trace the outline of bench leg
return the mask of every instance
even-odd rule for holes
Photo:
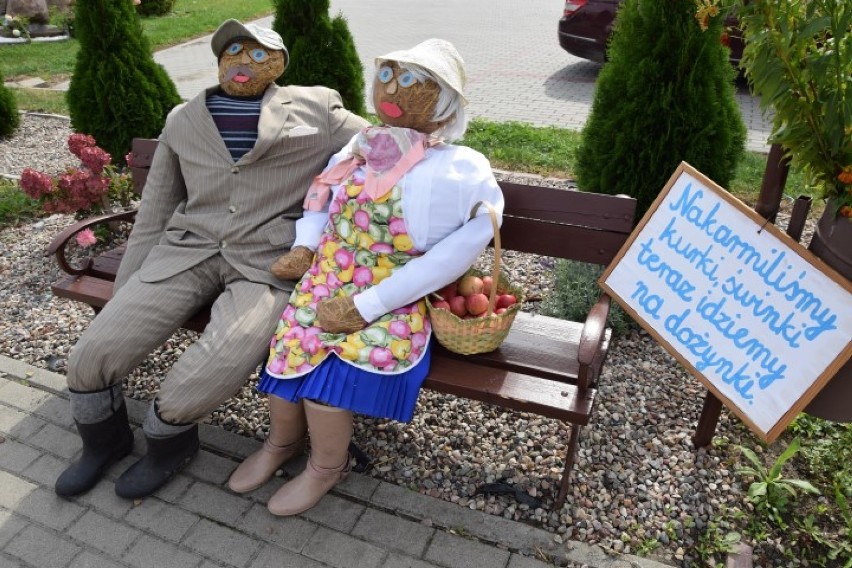
[[[561,509],[565,502],[567,495],[568,488],[570,484],[570,477],[574,462],[577,450],[577,444],[581,427],[575,424],[571,424],[571,432],[566,453],[566,457],[565,466],[560,484],[560,489],[555,504],[556,510]]]

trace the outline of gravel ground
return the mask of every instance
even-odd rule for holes
[[[637,330],[614,342],[600,384],[598,406],[591,425],[583,430],[567,503],[561,510],[551,510],[569,429],[560,422],[426,391],[422,395],[412,424],[360,418],[356,422],[356,442],[375,460],[371,475],[438,498],[552,530],[556,540],[571,539],[599,544],[615,552],[643,553],[659,542],[653,557],[684,566],[694,565],[696,541],[719,509],[744,509],[744,489],[731,467],[731,444],[757,445],[756,440],[734,416],[723,410],[714,447],[696,450],[690,442],[706,390],[645,332]],[[55,262],[42,254],[53,236],[71,221],[67,216],[56,215],[0,232],[0,312],[0,354],[63,373],[68,352],[93,317],[91,308],[51,296],[49,285],[61,276]],[[74,159],[64,147],[70,130],[68,120],[27,114],[16,137],[0,143],[0,173],[17,174],[25,167],[55,172]],[[235,432],[262,437],[269,425],[264,400],[254,390],[255,375],[240,393],[214,412],[208,420]],[[151,399],[166,371],[196,335],[182,330],[129,375],[125,391],[135,399]],[[510,277],[534,295],[546,294],[554,261],[528,255],[509,255],[505,260]],[[519,504],[513,497],[474,495],[477,486],[498,481],[513,484],[541,502],[540,507]],[[565,186],[566,181],[546,180]]]

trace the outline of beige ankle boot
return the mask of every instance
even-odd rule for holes
[[[228,482],[229,489],[237,493],[244,493],[252,491],[264,485],[284,463],[303,453],[305,446],[306,419],[302,403],[292,403],[274,395],[269,395],[270,431],[262,447],[243,461],[232,474]]]
[[[304,404],[311,441],[311,455],[304,471],[277,491],[268,501],[268,509],[273,515],[286,516],[299,514],[315,506],[321,498],[348,474],[350,469],[348,448],[353,432],[353,419],[350,411],[318,404],[305,400]]]

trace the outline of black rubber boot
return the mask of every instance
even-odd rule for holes
[[[61,474],[55,484],[55,493],[61,497],[72,497],[88,491],[102,478],[109,466],[130,454],[133,448],[133,435],[129,425],[126,406],[122,404],[108,419],[92,424],[75,423],[83,442],[83,452],[80,458]]]
[[[194,424],[190,429],[173,436],[164,438],[154,438],[146,435],[148,449],[147,454],[125,471],[117,480],[115,486],[115,491],[118,496],[131,499],[142,498],[150,495],[163,486],[176,474],[187,465],[199,450],[198,424]]]

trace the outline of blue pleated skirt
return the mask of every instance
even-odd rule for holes
[[[388,418],[403,422],[411,422],[420,388],[430,369],[431,355],[431,345],[427,345],[422,360],[415,366],[406,372],[390,375],[372,373],[345,362],[332,353],[319,365],[306,375],[292,379],[279,379],[268,375],[265,366],[261,373],[257,389],[262,392],[279,397],[294,403],[304,398],[378,418]]]

